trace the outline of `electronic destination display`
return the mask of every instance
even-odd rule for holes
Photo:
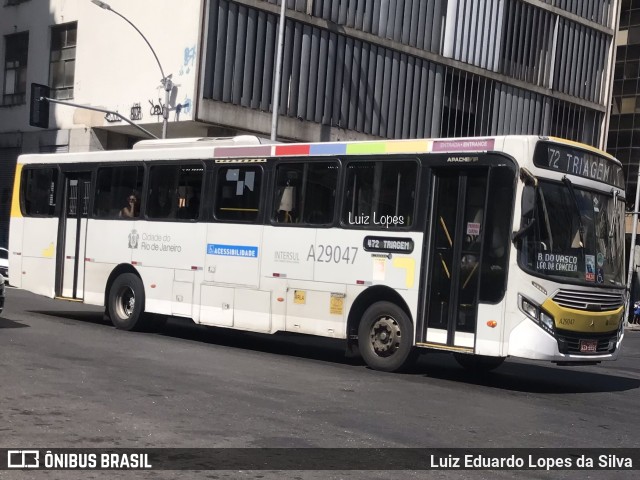
[[[624,180],[622,167],[611,159],[605,157],[592,152],[548,142],[538,144],[534,158],[534,164],[538,167],[600,181],[624,190]]]

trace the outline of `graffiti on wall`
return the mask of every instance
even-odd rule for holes
[[[183,59],[183,63],[180,68],[179,75],[189,74],[192,68],[194,68],[196,56],[196,47],[195,45],[191,47],[185,47],[184,52]]]
[[[130,119],[133,120],[138,120],[136,121],[142,120],[143,116],[143,115],[140,103],[139,102],[133,104],[130,110]]]
[[[104,118],[105,118],[106,121],[110,123],[120,122],[121,120],[121,118],[113,113],[107,113]],[[117,111],[116,109],[116,113],[118,113]]]
[[[150,111],[150,115],[158,117],[157,120],[162,116],[163,112],[164,105],[162,103],[160,98],[158,98],[158,103],[156,104],[155,105],[154,101],[150,99],[149,102],[151,106]]]

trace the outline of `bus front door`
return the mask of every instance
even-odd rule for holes
[[[488,169],[482,168],[472,170],[436,171],[434,175],[431,227],[429,267],[425,273],[427,289],[424,307],[425,312],[422,333],[422,343],[454,350],[469,350],[475,347],[476,322],[482,247],[482,234],[486,213],[485,205],[487,194]]]
[[[83,299],[84,275],[84,267],[86,240],[87,222],[91,183],[91,174],[87,172],[65,172],[64,187],[64,201],[62,207],[59,225],[58,242],[56,295],[64,298]]]

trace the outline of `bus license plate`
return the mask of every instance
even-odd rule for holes
[[[581,340],[580,343],[580,353],[596,353],[597,351],[597,340]]]

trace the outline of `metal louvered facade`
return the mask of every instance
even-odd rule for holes
[[[610,96],[614,31],[619,1],[613,0],[562,1],[558,0],[288,0],[279,106],[279,137],[303,140],[323,140],[378,137],[391,138],[441,137],[510,134],[535,134],[559,136],[602,147]],[[205,12],[204,49],[200,120],[266,134],[270,128],[279,13],[279,0],[207,0]]]
[[[638,182],[638,174],[640,167],[640,0],[623,0],[621,6],[619,28],[616,45],[617,51],[613,82],[612,106],[607,150],[622,162],[625,170],[626,186],[626,193],[628,209],[632,209]],[[627,216],[627,233],[632,231],[632,216]]]

